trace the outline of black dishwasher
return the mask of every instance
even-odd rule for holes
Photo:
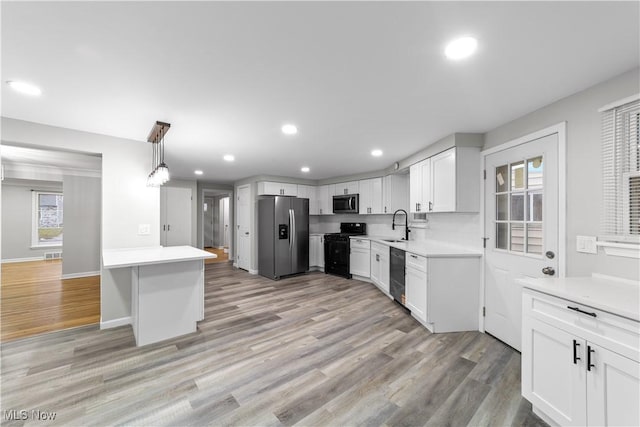
[[[390,268],[390,293],[394,299],[404,306],[405,304],[405,251],[391,247],[390,252],[391,263]]]

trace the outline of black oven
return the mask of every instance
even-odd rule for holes
[[[359,194],[351,194],[349,195],[343,195],[333,196],[333,214],[348,213],[359,213]]]

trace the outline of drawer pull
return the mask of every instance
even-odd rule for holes
[[[577,364],[577,360],[581,360],[579,356],[578,358],[577,351],[577,349],[580,345],[574,338],[573,343],[573,360],[574,364]]]
[[[578,312],[594,317],[594,318],[597,317],[597,314],[593,312],[588,312],[584,311],[577,307],[567,306],[568,309]]]
[[[419,258],[415,255],[411,254],[410,256],[415,259]]]
[[[593,353],[596,351],[592,349],[591,346],[587,346],[587,371],[591,371],[592,370],[590,369],[595,367],[595,364],[592,364],[591,361],[591,353]]]

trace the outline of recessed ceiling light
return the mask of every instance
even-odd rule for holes
[[[197,175],[203,175],[203,171],[201,170],[196,170],[193,172]]]
[[[234,155],[228,154],[226,155],[224,155],[223,158],[225,161],[230,162],[234,161],[235,159]]]
[[[462,37],[452,41],[446,46],[445,51],[445,55],[450,59],[455,60],[459,60],[468,57],[474,53],[477,47],[477,40],[472,37]]]
[[[310,171],[310,168],[305,166],[306,167],[302,167],[301,170],[302,172],[307,173]]]
[[[296,126],[292,124],[284,124],[281,129],[284,134],[288,135],[292,135],[297,134],[298,130]]]
[[[371,151],[371,155],[375,157],[379,157],[383,155],[383,151],[379,149],[374,149],[376,150]]]
[[[13,89],[20,93],[32,96],[37,96],[41,95],[41,89],[34,85],[26,82],[18,81],[7,81],[6,83]]]

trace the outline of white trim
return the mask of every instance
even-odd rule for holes
[[[603,112],[608,111],[621,106],[635,101],[640,100],[640,93],[638,93],[622,99],[621,99],[605,105],[597,110],[599,112]]]
[[[124,317],[106,321],[101,320],[100,325],[100,330],[113,328],[126,325],[131,325],[132,323],[132,317],[128,316],[129,317]]]
[[[1,263],[13,263],[24,262],[41,261],[45,258],[42,257],[29,257],[27,258],[2,259]]]
[[[30,246],[30,249],[42,249],[57,248],[61,248],[64,246],[61,244],[43,244],[41,245],[34,245]]]
[[[248,270],[249,274],[256,275],[258,274],[258,270],[256,269],[250,269]]]
[[[100,271],[90,271],[88,272],[82,272],[78,273],[66,274],[61,275],[62,280],[63,279],[68,279],[79,278],[96,276],[100,276]]]
[[[559,123],[488,149],[481,151],[481,170],[485,171],[486,161],[486,156],[518,146],[550,135],[557,134],[558,138],[557,144],[558,152],[558,222],[558,277],[566,277],[567,244],[566,239],[566,150],[567,141],[566,121]],[[479,330],[484,333],[484,316],[482,316],[482,309],[485,305],[485,264],[484,255],[487,253],[484,247],[481,274],[480,316]],[[480,212],[482,232],[482,236],[486,238],[485,219],[485,180],[481,178],[481,193]]]
[[[620,243],[601,241],[597,241],[595,246],[604,248],[605,254],[610,255],[622,257],[633,258],[640,259],[640,244],[624,243]]]

